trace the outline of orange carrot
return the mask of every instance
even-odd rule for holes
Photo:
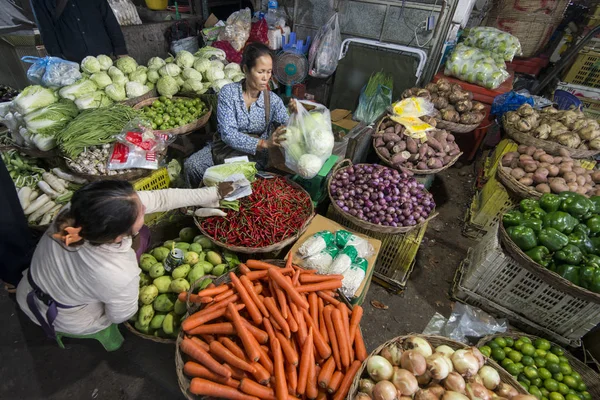
[[[268,354],[261,346],[259,349],[261,356],[259,362],[269,374],[273,374],[274,370],[273,369],[273,363],[270,356]]]
[[[229,289],[214,297],[214,301],[217,302],[219,302],[224,299],[235,294],[233,289]]]
[[[289,393],[294,396],[297,392],[298,379],[297,372],[297,367],[289,363],[285,363],[286,372],[286,376],[288,385]]]
[[[329,338],[331,345],[334,359],[338,370],[342,369],[339,347],[332,319],[332,311],[335,307],[329,305],[324,308],[324,318],[328,333]]]
[[[291,337],[291,332],[288,324],[280,312],[275,303],[275,300],[271,297],[267,297],[269,298],[265,298],[264,303],[268,310],[270,314],[277,323],[286,337],[287,338]]]
[[[359,328],[356,331],[354,345],[355,347],[356,359],[362,362],[363,361],[368,357],[368,355],[362,334],[362,333]]]
[[[329,337],[327,330],[327,328],[324,321],[324,303],[323,299],[319,297],[318,300],[318,307],[319,329],[321,334],[326,342],[330,342]]]
[[[191,377],[205,378],[206,379],[232,387],[236,388],[239,386],[240,382],[232,378],[226,378],[212,372],[202,365],[191,361],[189,361],[184,364],[184,368],[183,370],[185,374]]]
[[[219,309],[215,310],[202,310],[198,312],[193,314],[184,320],[181,325],[183,330],[186,331],[194,328],[200,325],[220,317],[224,315],[226,311],[225,309]]]
[[[260,399],[269,400],[276,400],[275,394],[273,389],[262,385],[250,379],[246,378],[240,381],[239,390],[249,395],[257,397]]]
[[[242,301],[246,306],[247,311],[255,325],[260,325],[262,322],[262,315],[253,299],[248,292],[240,280],[234,272],[230,272],[229,277],[234,287],[237,291]]]
[[[225,362],[221,364],[232,373],[232,378],[239,380],[244,379],[242,378],[247,377],[246,372],[236,367],[232,366]]]
[[[218,302],[214,302],[209,304],[205,309],[214,309],[212,310],[226,308],[228,304],[237,302],[239,299],[239,295],[237,294],[233,294],[222,300]]]
[[[332,394],[332,393],[336,392],[341,382],[344,377],[344,375],[341,371],[337,370],[339,371],[335,371],[331,379],[327,388],[328,393]]]
[[[236,389],[201,378],[193,378],[190,384],[190,392],[197,395],[214,397],[219,398],[223,398],[231,400],[260,400],[256,397],[247,395]]]
[[[240,280],[243,286],[246,290],[250,297],[264,317],[269,317],[268,311],[264,305],[260,300],[257,293],[254,291],[254,287],[250,279],[246,276],[240,276]]]
[[[212,355],[233,366],[253,374],[255,370],[252,366],[243,359],[238,357],[233,353],[227,349],[224,345],[217,341],[215,341],[210,344],[210,350]]]
[[[316,291],[334,289],[339,289],[342,285],[342,281],[338,279],[328,280],[316,283],[301,285],[296,287],[297,293],[302,293]]]
[[[308,335],[305,341],[303,346],[301,358],[298,375],[298,382],[297,393],[301,395],[305,394],[308,379],[310,364],[312,360],[313,348],[313,334],[312,329],[309,329]]]
[[[350,322],[349,335],[350,333],[350,343],[354,343],[354,339],[360,323],[364,311],[362,307],[360,305],[356,305],[353,307],[353,311],[352,316]]]
[[[346,368],[350,365],[350,358],[348,342],[348,337],[343,322],[341,313],[339,309],[334,309],[332,312],[331,317],[334,327],[339,349],[341,362],[343,367]]]
[[[242,321],[245,328],[249,330],[250,332],[256,339],[260,344],[264,344],[268,342],[269,338],[268,333],[260,329],[253,325],[248,321],[244,319]]]
[[[210,370],[219,375],[226,377],[231,377],[231,372],[229,371],[218,362],[206,351],[199,344],[188,338],[184,337],[183,341],[181,342],[180,347],[181,351],[194,359],[206,367]]]
[[[313,351],[311,354],[310,356],[311,360],[309,367],[309,373],[307,382],[306,393],[306,397],[309,399],[314,399],[318,396],[317,376],[316,365]]]
[[[266,270],[261,270],[257,271],[251,271],[244,275],[245,276],[250,280],[253,281],[265,278],[268,274],[268,271]]]
[[[350,341],[349,314],[349,309],[344,303],[340,303],[336,308],[340,311],[346,334],[347,339],[347,345],[349,357],[349,365],[354,359],[352,342]]]
[[[298,324],[293,313],[291,309],[291,307],[293,303],[288,299],[287,303],[288,307],[288,316],[286,320],[287,321],[290,328],[291,332],[295,333],[298,332]]]
[[[274,330],[278,330],[281,331],[282,329],[278,323],[275,320],[272,314],[269,318],[269,320],[274,329]]]
[[[332,377],[336,367],[335,361],[333,357],[330,357],[324,364],[318,377],[318,385],[322,388],[326,389]]]
[[[291,254],[289,254],[287,259],[286,260],[285,268],[293,268],[293,258]]]
[[[213,342],[215,340],[214,336],[208,334],[207,334],[200,335],[205,342],[209,344]],[[192,339],[194,339],[193,336]]]
[[[210,303],[214,301],[213,297],[207,296],[199,296],[195,294],[189,294],[189,300],[188,297],[188,292],[183,292],[179,293],[178,298],[181,302],[187,302],[187,301],[198,304],[205,304]]]
[[[228,304],[227,309],[231,315],[231,319],[234,326],[236,330],[236,333],[242,342],[246,353],[251,361],[258,361],[260,358],[260,352],[258,343],[252,334],[250,334],[248,330],[244,329],[242,318],[233,304]]]
[[[273,330],[273,326],[269,318],[264,318],[263,320],[263,324],[266,332],[267,332],[269,338],[269,342],[271,342],[276,338],[274,328]]]
[[[208,352],[209,350],[209,345],[200,339],[196,337],[191,337],[191,341],[192,340],[201,346],[204,350]]]
[[[304,345],[306,339],[308,334],[308,327],[307,327],[303,317],[300,312],[299,312],[295,303],[290,304],[292,312],[296,315],[298,324],[298,335],[299,343],[300,345]]]
[[[288,311],[287,300],[286,296],[284,292],[279,286],[275,284],[274,287],[276,294],[277,299],[283,318],[287,320],[288,316]]]
[[[279,285],[279,287],[285,291],[293,302],[297,304],[301,308],[308,309],[308,302],[303,298],[292,284],[291,281],[289,281],[275,268],[268,269],[269,277]]]
[[[242,263],[239,265],[238,266],[238,270],[239,270],[241,274],[246,275],[246,274],[251,272],[251,271],[247,266],[246,264]]]
[[[207,324],[201,325],[195,328],[188,331],[189,335],[211,334],[224,335],[230,335],[235,334],[235,329],[231,323],[223,322],[224,323]]]
[[[288,362],[295,366],[298,365],[299,360],[298,355],[288,340],[280,333],[276,331],[276,336],[280,343],[280,346],[287,362]]]
[[[207,289],[211,289],[216,287],[216,285],[215,284],[211,282],[211,283],[208,284],[206,288]]]
[[[353,380],[361,365],[361,361],[355,360],[350,366],[340,384],[332,400],[341,400],[345,399],[347,395]]]
[[[234,342],[230,339],[227,337],[223,336],[218,339],[220,343],[221,343],[230,351],[239,358],[246,360],[245,359],[245,354],[243,350]]]
[[[256,380],[262,384],[268,384],[270,380],[271,376],[271,375],[260,363],[256,362],[255,362],[250,365],[254,368],[254,371],[253,375]]]
[[[300,270],[296,270],[293,276],[292,281],[293,286],[298,286],[300,284],[299,280],[300,274],[301,276],[301,272]]]
[[[335,306],[341,302],[332,296],[322,291],[316,291],[317,295],[323,299],[325,301]]]
[[[312,319],[306,310],[302,309],[303,315],[308,327],[313,329],[313,333],[314,343],[317,350],[320,356],[324,359],[330,358],[332,352],[331,348],[324,339],[320,333],[317,326]]]
[[[271,268],[280,269],[280,268],[272,264],[257,260],[248,260],[246,264],[250,269],[267,270]]]
[[[281,346],[279,340],[275,339],[271,345],[272,349],[274,365],[275,387],[275,393],[277,400],[286,400],[288,392],[284,366],[284,359]]]
[[[323,390],[319,390],[316,400],[327,400],[327,392]]]
[[[343,275],[338,274],[324,275],[322,275],[302,274],[299,279],[299,280],[302,284],[317,283],[333,279],[343,280]]]
[[[310,315],[318,329],[319,324],[318,311],[318,297],[315,292],[311,292],[308,296],[309,307]]]
[[[226,285],[219,285],[219,286],[211,288],[207,288],[202,290],[197,293],[197,295],[201,297],[208,296],[214,297],[228,290],[230,288]]]

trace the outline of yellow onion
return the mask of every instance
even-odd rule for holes
[[[477,359],[479,364],[479,368],[482,368],[485,364],[485,358],[483,354],[481,353],[477,347],[471,347],[470,350]]]
[[[520,394],[520,395],[515,396],[510,400],[536,400],[536,397],[531,395],[524,395]]]
[[[514,398],[514,397],[519,395],[519,393],[515,388],[508,384],[501,382],[498,387],[496,391],[497,394],[502,397],[506,397],[510,399]]]
[[[421,375],[417,376],[417,380],[419,384],[419,385],[424,386],[430,383],[432,379],[431,373],[428,371],[424,371],[426,372]]]
[[[493,368],[489,366],[483,366],[478,372],[478,374],[481,378],[485,387],[490,390],[495,390],[500,383],[500,377],[498,372]]]
[[[456,372],[451,372],[448,376],[443,383],[446,390],[454,391],[459,393],[464,394],[466,385],[464,378]]]
[[[372,399],[368,394],[361,392],[359,392],[354,398],[354,400],[372,400]]]
[[[436,383],[432,383],[426,388],[440,399],[444,394],[446,390],[440,385]]]
[[[476,383],[482,385],[483,385],[483,381],[481,377],[477,374],[467,378],[466,381],[468,383]]]
[[[424,339],[420,337],[415,336],[411,336],[404,341],[404,348],[408,350],[414,350],[422,354],[426,358],[432,355],[433,351],[431,345]]]
[[[373,400],[396,400],[399,396],[398,391],[392,382],[386,380],[382,380],[375,385],[373,389],[373,393],[372,396]]]
[[[401,368],[396,368],[393,376],[391,381],[398,390],[401,395],[409,396],[414,394],[419,388],[417,380],[413,374],[409,371]]]
[[[422,389],[417,391],[414,397],[414,400],[440,400],[440,398],[434,394],[434,393],[427,389]]]
[[[392,377],[393,373],[393,367],[389,361],[381,356],[376,355],[368,357],[370,358],[367,361],[367,371],[370,377],[376,382],[384,380],[388,380]]]
[[[473,353],[469,351],[462,349],[458,349],[452,356],[452,362],[456,371],[465,377],[468,377],[476,375],[479,369],[479,364],[477,359]]]
[[[471,383],[466,385],[466,394],[469,399],[474,400],[490,400],[491,396],[488,390],[484,386],[477,383]]]
[[[397,399],[400,400],[412,400],[412,397],[406,396],[401,396]]]
[[[441,353],[447,356],[447,357],[451,357],[454,352],[454,350],[450,347],[446,345],[439,345],[435,350],[435,352]]]
[[[359,384],[359,391],[365,393],[370,396],[372,396],[372,391],[375,384],[371,379],[360,379]]]
[[[469,398],[457,392],[450,391],[446,391],[444,395],[441,400],[470,400]]]
[[[392,345],[387,346],[383,349],[382,350],[379,355],[383,357],[389,361],[393,366],[399,366],[402,353],[402,351],[400,347],[395,344],[390,344]]]
[[[441,353],[435,353],[426,359],[427,369],[430,373],[433,379],[442,380],[446,378],[451,371],[448,361],[447,363],[446,359],[448,358]]]
[[[420,353],[414,350],[408,350],[403,353],[401,359],[401,367],[409,371],[417,376],[424,374],[426,370],[427,366],[425,357]]]

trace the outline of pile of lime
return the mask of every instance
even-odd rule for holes
[[[151,123],[153,129],[165,130],[185,125],[196,120],[206,113],[207,109],[206,105],[199,99],[181,98],[170,99],[163,96],[153,102],[150,106],[146,106],[142,108],[142,116]]]
[[[547,339],[539,338],[532,341],[529,337],[522,336],[515,340],[510,337],[497,337],[480,348],[481,353],[496,361],[508,372],[515,377],[522,386],[538,399],[547,400],[588,400],[592,399],[586,385],[582,380],[580,374],[573,370],[562,349],[553,345]]]

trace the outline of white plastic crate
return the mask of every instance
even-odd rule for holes
[[[491,303],[490,306],[499,311],[503,310],[518,316],[534,328],[552,332],[554,338],[563,338],[562,342],[578,343],[581,337],[600,323],[600,304],[565,293],[552,287],[534,273],[521,266],[501,248],[497,235],[497,229],[494,229],[485,236],[477,246],[471,249],[465,263],[461,279],[458,283],[465,293]]]

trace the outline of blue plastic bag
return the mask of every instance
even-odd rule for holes
[[[27,72],[27,76],[30,82],[36,85],[40,85],[45,87],[56,88],[70,85],[82,78],[79,68],[79,64],[74,62],[64,60],[60,58],[48,56],[42,58],[38,57],[26,56],[21,58],[22,62],[33,63]]]
[[[534,99],[517,93],[512,91],[496,96],[493,101],[491,110],[491,114],[501,118],[503,114],[509,111],[515,111],[522,105],[526,103],[530,104],[533,108],[534,104]]]

